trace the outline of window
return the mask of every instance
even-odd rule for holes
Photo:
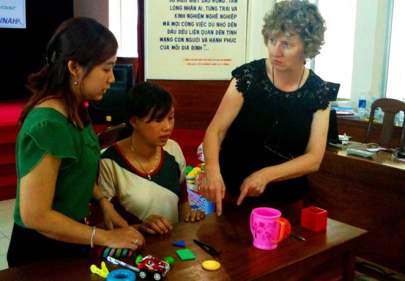
[[[405,70],[403,66],[405,61],[405,39],[403,35],[401,37],[401,29],[403,29],[405,25],[405,1],[401,0],[395,0],[393,8],[392,20],[391,39],[390,38],[389,56],[388,73],[387,84],[386,97],[405,101]]]
[[[349,0],[334,1],[326,0],[318,0],[318,8],[325,20],[327,29],[325,33],[325,43],[322,47],[320,54],[315,57],[314,69],[321,78],[327,81],[340,83],[339,98],[350,98],[351,94],[353,63],[353,53],[354,49],[356,9],[357,1]]]
[[[109,0],[109,29],[113,32],[117,39],[119,46],[117,56],[120,57],[138,57],[137,48],[137,18],[138,12],[137,5],[137,1],[133,0]]]

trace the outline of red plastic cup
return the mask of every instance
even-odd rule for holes
[[[316,232],[321,231],[325,231],[326,229],[328,214],[327,210],[314,206],[308,206],[310,207],[303,208],[301,211],[301,226]]]

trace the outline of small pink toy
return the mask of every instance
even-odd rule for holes
[[[261,249],[267,250],[271,250],[277,248],[279,242],[280,242],[288,236],[291,229],[291,226],[287,219],[281,217],[281,212],[277,209],[265,207],[260,207],[252,210],[250,218],[250,226],[251,232],[253,236],[253,243],[254,247]]]

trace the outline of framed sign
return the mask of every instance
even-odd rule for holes
[[[25,0],[0,0],[0,28],[19,28],[26,29],[26,17]]]
[[[145,4],[145,72],[146,79],[204,80],[230,80],[232,70],[245,62],[246,42],[247,0],[147,0]]]

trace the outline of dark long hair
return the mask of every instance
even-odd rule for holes
[[[127,92],[128,96],[126,109],[127,120],[125,129],[121,133],[117,139],[122,139],[128,137],[132,134],[133,130],[132,126],[129,123],[129,119],[134,116],[141,119],[147,116],[149,117],[146,122],[163,119],[170,111],[173,106],[175,106],[175,100],[171,93],[162,88],[158,85],[150,82],[141,82],[133,87]]]
[[[112,32],[94,19],[82,17],[76,17],[65,21],[59,26],[47,44],[45,56],[45,65],[36,73],[31,74],[28,78],[27,88],[32,92],[32,96],[27,103],[20,117],[20,125],[22,123],[31,109],[36,105],[41,102],[51,98],[58,98],[62,99],[66,106],[68,119],[82,127],[87,115],[82,113],[83,108],[79,106],[77,98],[70,88],[70,74],[67,65],[69,60],[76,62],[85,69],[85,77],[95,67],[116,54],[118,43]]]
[[[148,123],[154,120],[159,120],[165,117],[170,111],[172,107],[175,103],[173,96],[168,92],[164,89],[157,85],[149,82],[144,82],[138,84],[132,88],[129,92],[128,105],[128,113],[129,117],[135,116],[139,118],[143,118],[149,115]]]

